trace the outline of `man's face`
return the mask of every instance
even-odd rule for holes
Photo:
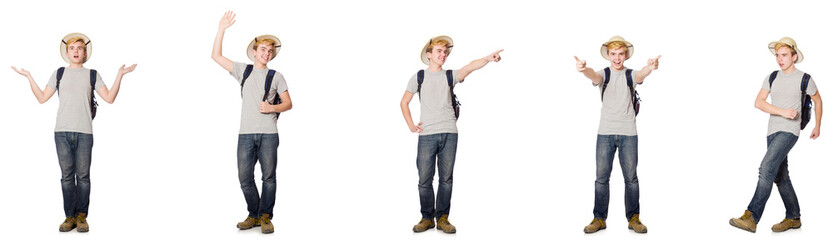
[[[797,59],[797,54],[792,54],[789,47],[782,47],[776,50],[776,59],[779,66],[782,70],[786,70],[792,67],[793,67],[794,63]]]
[[[274,55],[274,49],[272,45],[267,43],[262,43],[257,45],[256,49],[252,50],[255,61],[265,64],[272,60],[272,56]]]
[[[86,60],[86,51],[83,43],[78,41],[72,43],[67,46],[67,52],[66,54],[72,64],[81,64],[85,62]]]
[[[627,59],[627,48],[623,47],[613,50],[608,49],[608,58],[611,63],[611,67],[616,70],[622,70],[624,61]]]
[[[433,47],[432,51],[427,53],[430,62],[433,63],[437,64],[441,66],[443,65],[446,59],[448,54],[448,50],[446,46],[440,45],[436,46],[433,46]]]

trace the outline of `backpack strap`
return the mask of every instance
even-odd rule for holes
[[[634,85],[632,77],[632,69],[626,69],[626,72],[625,72],[627,80],[627,84],[632,96],[634,93]]]
[[[804,74],[802,80],[801,87],[802,95],[806,95],[806,90],[808,86],[809,80],[811,77],[809,74],[805,73]]]
[[[242,89],[246,80],[251,74],[253,70],[253,66],[252,64],[248,64],[245,69],[243,75],[243,77],[241,81],[241,98],[242,96]]]
[[[603,82],[601,97],[601,98],[603,102],[604,93],[606,90],[606,88],[610,80],[610,68],[608,67],[607,66],[604,70],[605,73],[604,78],[604,84]]]
[[[773,72],[772,72],[769,78],[769,82],[770,88],[773,86],[772,85],[773,82],[777,76],[778,71],[777,70]],[[771,93],[771,89],[770,90]]]
[[[95,85],[97,78],[97,71],[93,69],[90,69],[90,79],[91,93],[90,103],[91,115],[92,119],[94,119],[96,115],[97,111],[97,107],[98,105],[95,99]]]
[[[269,69],[266,79],[264,88],[265,92],[263,96],[263,101],[267,101],[268,99],[269,92],[270,92],[273,79],[276,72],[275,70]],[[275,105],[279,104],[282,102],[280,98],[279,93],[276,92],[275,96],[273,100],[270,104]],[[277,116],[281,115],[279,114],[281,113],[276,113]]]
[[[57,78],[56,85],[56,91],[59,90],[60,84],[60,82],[62,78],[63,72],[64,74],[65,67],[59,67],[58,71],[57,69],[56,80]]]
[[[418,86],[417,93],[419,94],[420,100],[421,98],[421,84],[423,83],[424,79],[424,71],[426,70],[419,70],[417,74],[417,80]]]
[[[451,91],[453,91],[454,84],[453,83],[453,74],[452,70],[446,70],[446,75],[449,88],[450,86]]]

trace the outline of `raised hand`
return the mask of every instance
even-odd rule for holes
[[[125,65],[122,65],[118,71],[118,74],[123,75],[131,72],[136,69],[137,64],[134,64],[129,67],[125,68]]]
[[[219,24],[219,28],[222,30],[224,30],[231,26],[236,22],[233,18],[237,15],[232,12],[234,11],[229,11],[224,14],[223,19],[222,17]]]
[[[653,70],[657,70],[658,68],[658,63],[659,57],[660,59],[662,55],[660,55],[655,58],[651,59],[648,59],[648,64],[652,69]]]
[[[501,58],[499,54],[499,53],[503,51],[503,49],[501,49],[487,56],[486,59],[487,60],[491,62],[498,62],[502,59]]]
[[[574,56],[574,57],[576,61],[576,68],[578,72],[582,72],[586,70],[586,62],[585,60],[581,60],[576,56]]]
[[[18,70],[18,69],[13,66],[11,68],[16,72],[21,75],[26,76],[24,77],[30,78],[31,76],[30,72],[22,68]]]

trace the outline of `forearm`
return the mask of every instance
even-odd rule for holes
[[[233,70],[233,63],[227,58],[222,55],[222,47],[225,29],[220,28],[215,38],[214,44],[212,50],[212,59],[222,67],[231,73]]]
[[[272,105],[272,108],[270,112],[275,113],[280,113],[285,112],[292,109],[292,102],[290,101],[285,101],[277,105]]]
[[[641,70],[636,72],[634,82],[635,80],[637,84],[642,84],[647,76],[651,74],[654,69],[649,65],[644,66]]]
[[[412,118],[411,112],[409,108],[409,103],[403,102],[400,105],[403,116],[409,129],[410,129],[415,125]]]
[[[27,77],[29,81],[31,90],[33,94],[36,98],[39,103],[45,103],[48,99],[45,98],[43,92],[31,76],[27,76]]]
[[[594,85],[597,85],[601,83],[602,79],[600,75],[595,72],[592,68],[586,68],[580,73],[584,74],[584,76],[592,81]]]
[[[814,108],[815,116],[816,128],[820,128],[820,127],[822,120],[823,110],[823,106],[822,101],[820,96],[816,99],[814,99]]]
[[[120,88],[121,81],[123,77],[124,74],[119,73],[121,74],[118,74],[114,82],[112,87],[107,92],[106,96],[102,96],[103,100],[108,103],[111,104],[114,102],[119,92]]]
[[[770,114],[777,115],[781,115],[780,112],[784,110],[769,103],[764,100],[758,99],[755,103],[755,107],[764,112]]]

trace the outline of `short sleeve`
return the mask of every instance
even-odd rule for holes
[[[288,87],[284,77],[281,73],[277,72],[276,71],[276,75],[275,75],[273,80],[277,80],[272,83],[276,85],[274,86],[277,91],[277,94],[280,94],[284,92],[288,91]]]
[[[51,87],[53,90],[57,90],[57,69],[55,72],[54,70],[49,80],[48,81],[47,86]]]
[[[97,92],[101,87],[107,86],[106,85],[103,81],[100,72],[96,74],[96,78],[94,90],[95,88]]]
[[[463,83],[458,79],[458,75],[459,69],[457,70],[452,70],[452,81],[454,86],[455,86],[459,83]]]
[[[770,75],[768,75],[764,78],[761,89],[766,90],[766,91],[771,92],[771,90],[769,80]]]
[[[596,73],[600,75],[602,78],[600,82],[598,83],[592,82],[591,80],[591,82],[593,86],[598,86],[602,84],[600,83],[603,83],[605,79],[604,80],[605,76],[604,69],[597,71]]]
[[[239,82],[237,83],[242,83],[242,80],[243,74],[247,65],[247,64],[242,63],[238,62],[233,62],[233,71],[229,73]]]
[[[418,83],[417,82],[417,74],[414,74],[409,81],[405,90],[413,94],[417,94]]]
[[[812,77],[810,77],[806,91],[806,94],[813,96],[817,93],[817,88],[815,83]]]

